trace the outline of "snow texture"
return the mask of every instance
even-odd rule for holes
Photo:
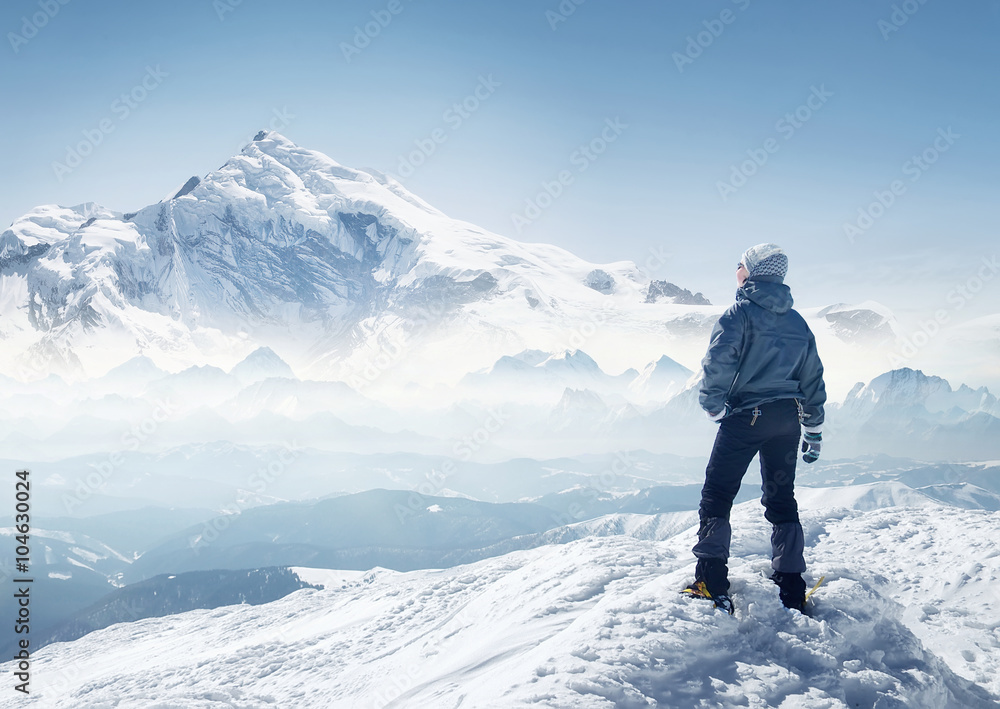
[[[861,511],[845,506],[803,513],[811,578],[826,574],[810,617],[782,608],[774,585],[763,576],[769,572],[769,529],[756,502],[734,509],[735,542],[731,570],[737,612],[733,618],[677,592],[692,577],[694,528],[666,531],[663,539],[635,538],[626,532],[526,550],[456,568],[398,573],[376,568],[367,574],[298,570],[325,590],[304,590],[263,606],[234,606],[112,626],[71,643],[49,646],[35,655],[33,695],[27,700],[4,693],[0,705],[83,709],[141,707],[207,709],[265,707],[761,707],[972,708],[996,706],[1000,686],[1000,544],[995,537],[1000,514],[945,507],[898,507]]]

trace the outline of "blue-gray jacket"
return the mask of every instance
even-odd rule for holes
[[[713,330],[708,351],[702,362],[703,374],[699,400],[702,407],[713,415],[727,407],[729,414],[771,401],[792,398],[800,402],[803,425],[810,427],[818,426],[824,422],[825,387],[823,380],[823,367],[816,350],[815,339],[804,319],[792,308],[793,300],[789,288],[777,278],[759,276],[747,281],[737,292],[737,301],[720,318]]]

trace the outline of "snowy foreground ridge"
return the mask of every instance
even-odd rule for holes
[[[211,708],[290,707],[871,707],[994,707],[1000,692],[1000,546],[996,536],[1000,513],[939,507],[809,511],[803,514],[811,575],[827,574],[812,618],[781,608],[774,586],[761,575],[768,571],[768,527],[754,501],[734,509],[733,590],[738,608],[734,619],[677,593],[691,575],[694,528],[661,540],[622,535],[598,536],[513,553],[457,568],[400,573],[379,569],[368,572],[300,571],[305,579],[325,582],[325,590],[306,589],[264,606],[235,606],[117,625],[75,641],[46,647],[36,656],[31,699],[1,693],[0,705],[83,709],[103,707]]]

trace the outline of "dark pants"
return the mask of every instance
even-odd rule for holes
[[[794,494],[794,477],[800,434],[798,407],[793,398],[763,404],[752,410],[739,412],[722,420],[707,467],[699,513],[700,518],[699,541],[692,550],[698,559],[697,578],[704,581],[713,595],[729,592],[727,562],[730,554],[731,532],[729,518],[732,505],[751,460],[760,453],[764,516],[772,525],[772,569],[784,573],[800,573],[806,570],[803,555],[804,541]]]

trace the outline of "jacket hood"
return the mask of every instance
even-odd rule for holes
[[[783,283],[760,279],[749,279],[737,292],[737,300],[746,299],[770,311],[780,315],[786,313],[792,308],[793,302],[789,287]]]

